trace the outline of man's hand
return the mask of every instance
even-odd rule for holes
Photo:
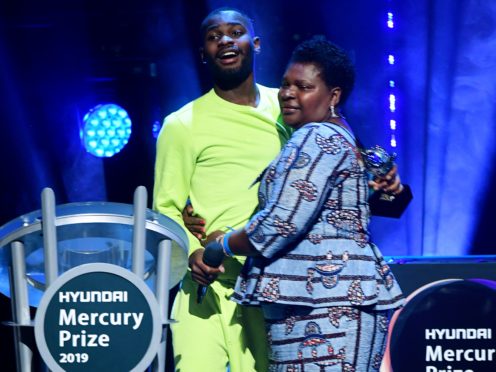
[[[193,206],[189,204],[183,209],[182,216],[183,220],[186,228],[196,237],[197,237],[200,241],[205,238],[205,220],[200,216],[195,215]]]
[[[189,258],[189,267],[191,270],[191,274],[194,281],[201,285],[206,286],[210,285],[214,281],[220,273],[224,273],[225,270],[222,264],[216,268],[211,267],[205,264],[203,261],[204,248],[199,248],[192,253]]]
[[[376,177],[367,184],[371,187],[376,191],[380,190],[385,192],[389,194],[397,195],[403,191],[403,185],[401,184],[401,180],[399,175],[397,172],[397,167],[395,164],[390,171],[386,175],[382,177]]]

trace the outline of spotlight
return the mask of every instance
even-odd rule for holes
[[[128,142],[131,132],[131,121],[126,111],[121,107],[115,104],[110,103],[97,105],[86,114],[83,119],[83,128],[81,132],[81,138],[87,151],[92,154],[98,157],[110,157],[119,152]]]
[[[396,111],[396,101],[397,85],[395,80],[393,76],[390,76],[388,84],[389,84],[389,114],[388,114],[390,137],[390,143],[391,147],[395,148],[397,147],[396,132],[398,125],[397,121],[392,116]],[[387,11],[387,27],[389,28],[388,32],[391,38],[395,31],[395,16],[392,11]],[[391,53],[387,55],[387,62],[390,66],[394,66],[396,62],[395,53]],[[392,68],[390,71],[391,75],[393,73]]]
[[[388,28],[394,28],[394,23],[393,14],[392,12],[388,12],[387,15],[387,24]]]
[[[397,146],[396,136],[393,134],[392,133],[390,141],[391,147],[396,148]]]
[[[396,96],[394,94],[390,94],[389,97],[389,106],[390,112],[395,112],[396,110]]]
[[[155,139],[157,139],[161,129],[162,125],[163,124],[159,121],[157,120],[153,123],[152,128],[152,134]]]

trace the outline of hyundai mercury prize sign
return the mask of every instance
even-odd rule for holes
[[[119,266],[102,263],[93,263],[75,267],[57,278],[42,297],[35,319],[35,337],[38,348],[43,359],[49,368],[54,371],[143,371],[150,365],[158,351],[162,329],[159,307],[155,298],[145,282],[133,273]]]

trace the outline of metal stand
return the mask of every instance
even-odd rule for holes
[[[169,290],[179,282],[187,269],[188,240],[182,228],[170,218],[147,209],[147,192],[145,187],[141,186],[135,190],[133,205],[102,202],[74,203],[56,206],[53,190],[47,188],[42,191],[42,209],[20,217],[0,227],[0,284],[0,291],[13,299],[14,321],[11,325],[16,326],[16,349],[19,371],[28,372],[32,371],[33,351],[23,341],[19,329],[33,326],[30,314],[30,306],[37,306],[43,291],[53,283],[62,272],[83,263],[98,262],[112,263],[129,269],[153,288],[161,313],[163,329],[163,334],[159,352],[152,367],[153,371],[160,372],[165,370],[167,328],[170,322],[168,318]],[[87,250],[84,242],[90,240],[90,246],[101,244],[99,249],[92,251]],[[10,286],[4,284],[13,281]]]

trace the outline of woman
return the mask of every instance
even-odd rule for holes
[[[379,368],[385,344],[388,322],[393,310],[401,306],[403,297],[400,289],[377,247],[369,241],[368,222],[369,217],[367,173],[351,128],[339,113],[339,109],[351,92],[354,82],[354,69],[348,57],[341,49],[324,39],[315,38],[299,45],[294,51],[284,75],[279,94],[281,109],[285,123],[296,129],[293,136],[262,175],[259,192],[259,210],[243,229],[216,236],[217,244],[208,244],[205,253],[207,257],[217,249],[222,249],[224,254],[250,256],[236,284],[233,300],[241,304],[262,306],[269,336],[271,371],[371,371]]]

